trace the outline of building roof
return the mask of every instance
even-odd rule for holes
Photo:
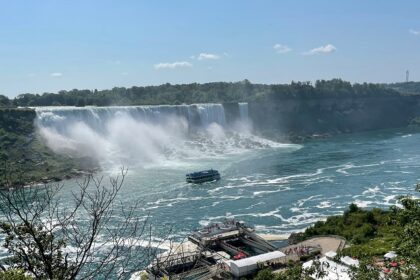
[[[329,251],[325,253],[325,256],[332,259],[336,257],[337,255],[337,253],[333,251]]]
[[[396,256],[397,258],[397,254],[393,251],[391,251],[387,253],[384,255],[384,258],[391,259],[395,258]]]
[[[230,262],[233,263],[238,267],[243,267],[257,264],[258,263],[265,262],[276,259],[286,256],[283,252],[279,251],[275,251],[267,253],[258,255],[246,258]]]
[[[286,256],[283,252],[277,251],[267,253],[258,255],[234,261],[232,260],[228,260],[224,261],[230,268],[230,272],[236,277],[240,277],[248,275],[255,272],[258,268],[258,263],[265,263],[271,261],[275,261]]]
[[[343,263],[349,266],[353,266],[358,267],[359,265],[359,261],[356,259],[354,259],[348,256],[343,256],[345,257],[341,257],[340,260]]]

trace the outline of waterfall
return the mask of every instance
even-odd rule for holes
[[[139,163],[144,164],[157,162],[170,161],[170,165],[174,165],[174,160],[188,161],[210,157],[218,157],[240,152],[248,149],[269,147],[276,144],[252,135],[246,125],[240,126],[238,122],[248,122],[248,106],[245,102],[238,104],[239,114],[235,116],[230,112],[228,121],[225,114],[225,107],[221,104],[210,104],[142,106],[112,107],[40,107],[36,108],[37,117],[35,122],[40,134],[51,149],[58,153],[63,153],[78,157],[87,157],[96,158],[98,162],[116,165],[126,164],[130,165]]]
[[[219,104],[199,104],[201,105],[197,105],[197,107],[201,122],[202,125],[207,126],[211,124],[212,123],[216,123],[222,126],[226,126],[226,121],[224,109],[223,105]]]
[[[204,128],[210,124],[215,123],[221,126],[226,126],[225,114],[223,105],[219,104],[195,104],[191,105],[178,105],[172,106],[168,105],[148,106],[107,107],[42,107],[36,108],[37,116],[37,124],[43,127],[52,127],[59,131],[67,128],[63,123],[76,122],[82,122],[98,132],[104,132],[105,126],[109,121],[116,117],[123,116],[129,116],[138,121],[156,124],[160,123],[168,118],[181,118],[185,119],[190,127],[198,126]]]
[[[248,121],[249,117],[248,103],[238,103],[239,108],[239,112],[240,118],[242,121]]]

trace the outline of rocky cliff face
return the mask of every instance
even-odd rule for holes
[[[27,109],[9,108],[5,109],[0,108],[0,188],[10,186],[25,184],[29,184],[33,182],[42,182],[57,181],[66,178],[78,176],[84,170],[91,170],[96,167],[88,160],[82,161],[76,160],[72,158],[58,155],[45,146],[35,128],[34,122],[36,115],[35,110],[31,109]]]
[[[399,96],[395,97],[366,97],[344,98],[298,99],[287,99],[276,103],[270,102],[249,103],[249,114],[254,124],[254,128],[261,132],[276,131],[288,135],[299,135],[306,136],[316,134],[331,134],[347,132],[353,132],[398,127],[402,127],[408,125],[413,118],[420,115],[420,98],[416,96]]]
[[[0,135],[4,134],[7,132],[18,134],[28,135],[34,131],[34,120],[36,115],[35,110],[31,109],[25,109],[7,108],[1,109],[0,107]]]

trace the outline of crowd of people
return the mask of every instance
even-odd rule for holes
[[[292,247],[285,250],[284,249],[284,253],[287,255],[291,255],[292,254],[300,256],[309,254],[311,250],[311,247],[307,246],[305,246],[301,245],[301,246]]]

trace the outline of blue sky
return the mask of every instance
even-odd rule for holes
[[[57,91],[63,89],[104,89],[116,86],[151,85],[166,83],[178,83],[249,80],[260,83],[287,83],[293,80],[313,81],[317,79],[341,78],[353,82],[392,82],[405,80],[405,70],[410,69],[410,80],[420,80],[420,1],[360,0],[295,0],[291,1],[245,0],[166,0],[135,1],[81,0],[0,0],[0,93],[12,97],[25,92],[37,93]]]

